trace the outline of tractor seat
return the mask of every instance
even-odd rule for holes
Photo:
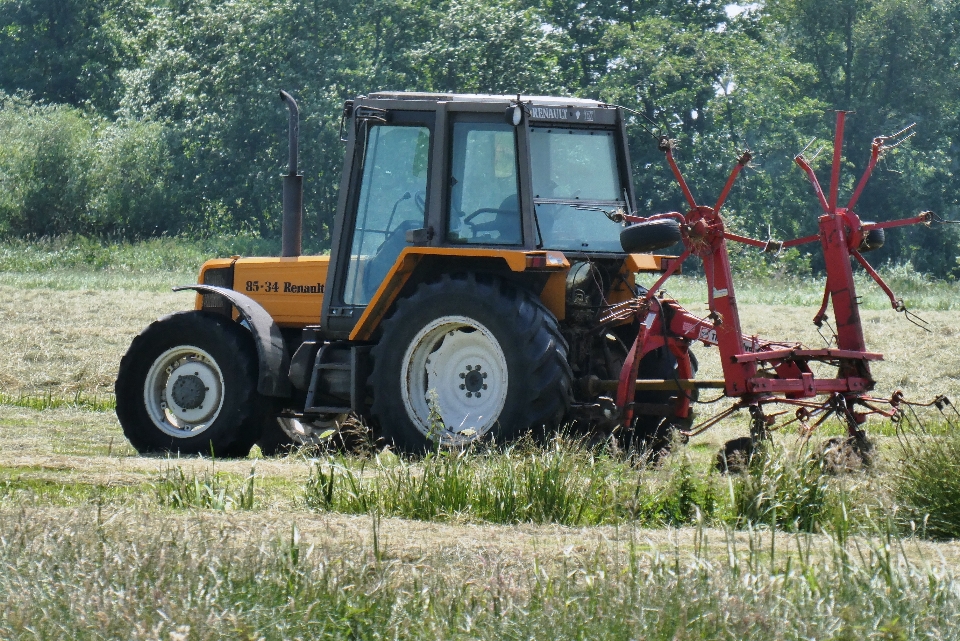
[[[518,199],[516,194],[506,197],[500,204],[497,212],[491,222],[484,224],[484,231],[494,231],[498,234],[494,241],[499,244],[521,244],[521,226]]]

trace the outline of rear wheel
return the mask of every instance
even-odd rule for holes
[[[139,453],[178,452],[186,454],[206,453],[218,456],[246,456],[258,435],[260,424],[256,411],[257,360],[252,338],[246,330],[223,316],[195,311],[169,315],[154,322],[136,337],[121,362],[116,383],[117,415],[126,436]]]
[[[567,362],[567,348],[552,314],[532,295],[497,278],[471,275],[445,276],[438,282],[421,284],[412,296],[399,302],[393,315],[383,324],[383,336],[372,352],[374,362],[371,379],[375,401],[370,411],[377,420],[385,439],[404,451],[425,451],[432,441],[447,445],[463,445],[490,436],[500,441],[510,440],[528,429],[557,426],[569,406],[572,373]]]

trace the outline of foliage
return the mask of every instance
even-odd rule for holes
[[[856,110],[848,119],[841,201],[867,163],[871,138],[917,121],[917,137],[884,157],[856,209],[865,220],[890,220],[930,208],[947,218],[960,218],[957,153],[960,143],[960,71],[954,63],[960,53],[960,0],[777,0],[739,5],[708,2],[579,3],[568,0],[381,0],[371,3],[244,0],[135,1],[0,0],[0,124],[0,237],[75,233],[137,238],[165,235],[278,234],[280,217],[279,174],[284,170],[286,117],[276,91],[285,87],[300,100],[307,238],[319,247],[329,243],[343,154],[339,133],[341,103],[357,95],[385,89],[576,95],[594,97],[641,111],[678,143],[677,157],[698,197],[708,202],[716,197],[737,154],[749,147],[756,157],[731,194],[724,211],[733,230],[754,236],[797,237],[815,230],[817,209],[810,187],[792,159],[815,135],[828,144],[832,137],[831,108]],[[919,271],[947,279],[960,275],[957,229],[908,228],[889,233],[876,259],[893,264],[911,262]],[[640,119],[628,129],[641,213],[682,208],[679,191]],[[771,268],[747,254],[740,266],[755,272],[823,270],[817,246],[810,244]],[[831,154],[823,153],[813,164],[824,183]]]

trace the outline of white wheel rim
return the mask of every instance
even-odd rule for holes
[[[217,418],[223,406],[224,381],[222,372],[215,360],[205,351],[196,347],[183,345],[169,349],[159,356],[150,366],[144,384],[144,397],[145,407],[151,420],[163,433],[176,438],[187,438],[195,436],[207,430]]]
[[[508,371],[504,353],[495,337],[486,327],[474,320],[463,316],[444,316],[433,321],[420,330],[411,342],[403,358],[401,376],[401,395],[407,414],[419,431],[429,437],[439,437],[441,443],[451,445],[464,444],[482,437],[497,423],[505,403],[508,387]],[[436,412],[431,417],[431,405]],[[435,419],[438,413],[442,425]]]
[[[306,422],[293,418],[281,417],[277,419],[282,430],[298,445],[318,445],[330,439],[320,437],[330,430],[339,431],[340,427],[348,418],[348,414],[331,414],[323,418]]]

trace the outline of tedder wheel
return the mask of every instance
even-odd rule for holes
[[[374,400],[370,413],[378,420],[383,437],[401,450],[418,453],[428,449],[431,441],[460,446],[490,436],[503,443],[532,428],[553,428],[560,422],[570,403],[572,373],[567,361],[567,345],[560,333],[555,317],[532,295],[490,275],[444,275],[439,281],[421,284],[413,295],[399,301],[392,316],[384,322],[382,338],[372,351],[373,365],[371,378]]]
[[[636,417],[633,430],[634,442],[626,444],[628,450],[631,445],[636,449],[645,451],[653,459],[657,459],[668,451],[677,430],[688,429],[693,425],[693,410],[685,419],[640,414]],[[677,377],[677,360],[667,347],[661,347],[647,354],[641,361],[638,373],[639,379],[673,379]],[[689,393],[691,402],[696,402],[699,397],[698,389],[687,392],[637,392],[634,399],[636,403],[670,404],[678,393]],[[693,374],[695,378],[698,368],[698,361],[691,351],[690,356]]]
[[[881,248],[885,242],[885,232],[883,228],[874,228],[867,231],[858,249],[862,253],[872,251]],[[873,224],[868,222],[864,224]]]
[[[628,253],[640,253],[649,252],[669,247],[681,241],[682,239],[679,223],[673,219],[659,219],[630,225],[622,230],[620,234],[620,240],[623,250]]]
[[[340,427],[348,418],[349,414],[332,414],[310,421],[302,421],[295,418],[278,417],[271,414],[265,418],[263,431],[256,443],[264,455],[269,456],[285,453],[296,447],[322,444],[328,441],[330,430],[338,431]]]
[[[127,438],[139,453],[176,452],[187,454],[205,453],[220,456],[246,456],[260,432],[262,420],[258,415],[256,351],[250,333],[226,317],[198,311],[171,314],[152,323],[135,338],[120,363],[115,389],[118,417]]]

